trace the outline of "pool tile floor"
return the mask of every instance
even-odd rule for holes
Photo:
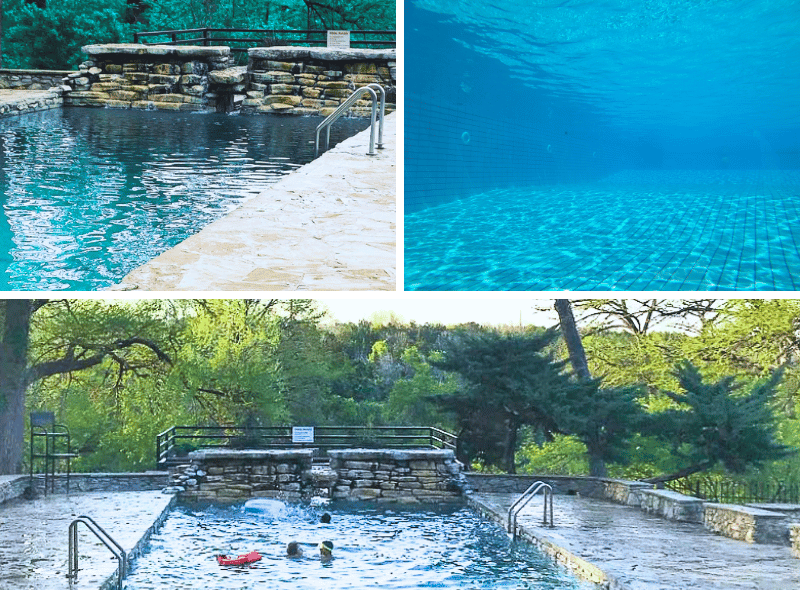
[[[404,289],[480,291],[499,290],[611,290],[638,291],[725,290],[760,291],[800,289],[800,171],[734,172],[623,173],[597,184],[547,186],[492,190],[415,212],[405,212]]]

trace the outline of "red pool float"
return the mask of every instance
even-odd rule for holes
[[[216,557],[217,561],[220,566],[238,566],[250,564],[258,561],[262,559],[262,557],[257,551],[253,551],[234,558],[229,557],[226,555],[217,555]]]

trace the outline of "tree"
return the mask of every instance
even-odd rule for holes
[[[678,471],[645,480],[654,483],[668,481],[711,469],[720,464],[732,473],[742,473],[750,466],[755,466],[787,456],[791,449],[776,442],[776,419],[769,405],[783,374],[783,369],[778,369],[769,377],[759,382],[748,392],[742,392],[744,383],[729,375],[711,383],[705,383],[699,369],[690,362],[684,362],[675,370],[682,393],[666,392],[681,408],[653,414],[650,426],[651,433],[671,444],[675,455],[681,460],[682,466]]]
[[[160,340],[143,335],[146,324],[138,323],[136,327],[127,327],[132,323],[120,318],[121,312],[110,306],[102,325],[91,307],[97,307],[97,303],[64,300],[58,301],[15,299],[0,300],[0,315],[3,319],[2,338],[0,342],[0,454],[0,474],[20,473],[24,443],[25,393],[29,386],[51,376],[79,371],[104,365],[115,385],[121,385],[127,376],[136,375],[149,367],[152,361],[171,364],[171,357],[162,349]],[[36,329],[45,325],[55,328],[56,334],[46,340],[37,340]],[[145,320],[152,325],[158,320]]]
[[[621,328],[635,335],[646,335],[656,326],[666,323],[670,323],[679,328],[695,330],[698,324],[703,325],[713,321],[718,315],[718,300],[680,300],[660,299],[638,300],[616,299],[573,300],[574,307],[583,313],[581,320],[591,321],[598,324],[591,329],[592,333]]]
[[[459,374],[463,387],[458,393],[428,397],[453,415],[460,428],[459,438],[461,458],[468,464],[476,457],[491,465],[499,465],[510,473],[516,472],[515,455],[520,427],[527,425],[549,437],[559,431],[552,409],[554,405],[565,402],[567,396],[585,394],[586,386],[579,382],[572,382],[565,370],[566,361],[554,361],[552,353],[546,353],[557,336],[557,331],[502,333],[490,330],[455,332],[443,338],[443,352],[440,358],[431,359],[431,364],[439,369]]]
[[[587,380],[591,378],[587,360],[578,330],[575,321],[569,300],[561,299],[555,301],[555,308],[559,316],[560,327],[566,344],[573,369],[578,379]]]

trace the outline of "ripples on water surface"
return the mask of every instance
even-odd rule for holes
[[[148,552],[136,561],[124,584],[127,589],[283,589],[446,588],[473,589],[551,589],[580,587],[579,582],[534,549],[524,544],[512,544],[499,526],[484,521],[469,509],[454,507],[426,507],[410,509],[328,506],[323,509],[334,514],[330,525],[318,524],[323,508],[291,505],[286,513],[276,518],[268,514],[247,512],[241,506],[198,509],[180,507],[172,512],[162,528],[152,539]],[[253,550],[259,551],[265,558],[251,567],[218,567],[215,554],[239,555]],[[319,561],[316,546],[323,539],[334,542],[334,559],[326,565]],[[293,560],[285,558],[286,543],[293,540],[301,542],[306,558]]]
[[[134,268],[193,234],[273,182],[313,159],[314,129],[322,118],[306,117],[190,114],[68,108],[0,120],[0,184],[4,207],[0,219],[0,290],[90,290],[112,285]],[[344,119],[332,128],[332,145],[365,128],[366,120]]]

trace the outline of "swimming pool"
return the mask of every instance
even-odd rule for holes
[[[0,191],[4,203],[0,218],[0,290],[96,290],[116,283],[127,273],[193,234],[278,179],[314,158],[314,131],[321,118],[272,115],[255,116],[80,108],[64,108],[0,120]],[[342,119],[331,132],[334,144],[366,128],[366,119]]]
[[[243,505],[194,507],[180,506],[170,514],[160,531],[152,536],[147,552],[137,559],[124,583],[125,589],[389,589],[418,588],[495,589],[569,589],[589,587],[524,542],[512,544],[503,531],[462,506],[384,506],[332,503],[323,505],[287,504],[284,511],[248,511]],[[219,567],[215,554],[239,555],[256,550],[264,557],[250,567]],[[334,542],[333,561],[321,563],[316,545],[325,539]],[[305,552],[302,559],[286,558],[287,542],[297,540]],[[323,511],[333,515],[330,524],[319,523]]]
[[[800,54],[800,14],[790,2],[687,3],[676,0],[606,0],[590,3],[512,0],[490,3],[454,3],[443,0],[412,0],[406,3],[405,108],[404,288],[412,290],[800,290],[800,221],[800,67],[793,57]]]

